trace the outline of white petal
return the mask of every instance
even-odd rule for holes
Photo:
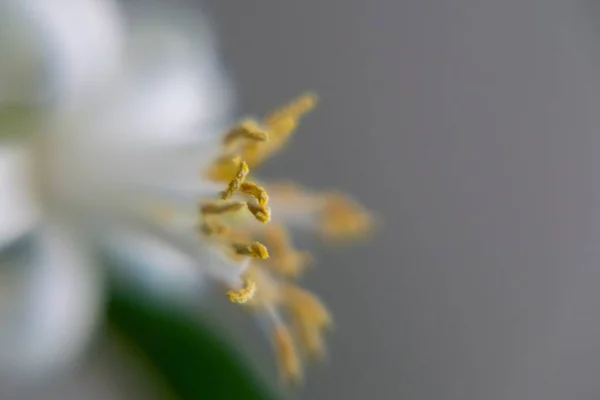
[[[89,91],[102,87],[109,77],[113,75],[120,62],[121,46],[121,26],[118,11],[114,2],[107,0],[1,0],[0,6],[0,102],[9,103],[29,103],[42,101],[49,96],[58,96],[58,101],[73,101]]]
[[[26,256],[10,268],[6,266],[2,269],[2,286],[9,291],[1,293],[2,301],[0,331],[0,367],[3,373],[23,378],[39,377],[66,367],[80,355],[98,322],[102,287],[99,270],[93,265],[85,245],[77,234],[62,226],[45,224],[41,230],[32,237],[31,249],[27,249]]]
[[[39,216],[39,211],[33,201],[32,194],[28,185],[30,181],[27,153],[22,149],[15,146],[2,146],[0,149],[0,249],[33,228]]]
[[[182,301],[193,300],[206,280],[213,280],[230,287],[237,287],[242,284],[241,275],[248,265],[247,259],[240,262],[231,260],[223,254],[223,249],[217,245],[199,237],[196,226],[193,220],[188,223],[171,224],[146,218],[131,217],[122,221],[130,227],[126,229],[113,224],[116,229],[107,233],[106,247],[115,259],[139,266],[128,273],[139,280],[156,283],[154,289],[159,293],[173,293]],[[120,263],[117,267],[126,266]]]
[[[232,86],[222,72],[215,49],[214,37],[209,26],[201,14],[194,10],[177,15],[173,10],[178,8],[170,4],[170,8],[159,9],[145,4],[130,9],[132,27],[127,49],[128,58],[125,80],[120,86],[119,102],[113,105],[114,114],[106,117],[120,124],[119,130],[127,129],[129,134],[147,140],[156,140],[158,144],[179,144],[181,140],[197,137],[198,133],[209,136],[220,132],[228,121],[232,105]]]
[[[194,301],[200,293],[204,278],[201,268],[189,257],[175,248],[153,236],[146,233],[129,229],[120,229],[106,237],[105,247],[118,276],[134,283],[141,289],[152,296],[172,302],[185,304]]]

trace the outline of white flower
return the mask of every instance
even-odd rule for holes
[[[2,52],[0,59],[0,104],[15,106],[37,104],[43,102],[72,101],[105,84],[118,67],[122,32],[117,8],[112,2],[100,0],[0,0],[0,48]]]
[[[322,330],[329,322],[329,314],[315,297],[289,282],[306,266],[307,256],[293,248],[286,232],[289,227],[318,229],[324,236],[334,238],[362,233],[369,224],[368,216],[355,204],[340,195],[308,193],[290,184],[258,184],[247,179],[249,167],[253,168],[284,145],[302,115],[312,108],[316,98],[308,94],[259,120],[247,119],[227,130],[231,89],[219,71],[209,30],[197,15],[165,23],[165,15],[137,10],[124,31],[112,4],[95,0],[16,0],[3,3],[27,40],[36,43],[30,53],[0,69],[0,99],[26,103],[47,90],[45,81],[30,86],[31,98],[14,97],[13,77],[30,81],[19,72],[38,74],[30,64],[48,59],[57,60],[62,91],[50,112],[36,114],[35,124],[0,125],[5,140],[0,150],[0,244],[9,249],[18,247],[3,258],[0,296],[0,367],[36,375],[69,365],[85,347],[97,324],[102,301],[103,271],[97,257],[100,252],[151,290],[181,296],[196,292],[200,281],[206,277],[223,284],[231,301],[241,303],[268,319],[283,371],[288,378],[300,378],[300,349],[319,354],[323,352]],[[292,318],[294,339],[280,310],[284,307]],[[50,47],[36,35],[39,29],[53,43]],[[0,45],[20,54],[3,38]]]

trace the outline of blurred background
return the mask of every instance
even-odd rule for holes
[[[282,2],[262,0],[247,2],[208,0],[199,3],[215,24],[225,69],[233,77],[239,93],[238,112],[261,114],[308,88],[318,92],[322,100],[285,153],[267,163],[261,171],[264,177],[287,177],[319,189],[334,186],[352,194],[385,222],[373,240],[338,251],[317,245],[318,268],[304,278],[305,285],[322,297],[335,315],[336,327],[330,339],[328,362],[309,368],[306,385],[286,395],[300,399],[445,399],[449,400],[600,399],[600,262],[600,128],[600,8],[595,1],[523,0],[347,0]],[[89,364],[68,381],[26,396],[49,399],[160,398],[134,360],[106,340],[91,354]],[[277,386],[277,373],[268,344],[249,316],[235,310],[219,314],[221,329],[227,329],[241,351],[270,385]],[[1,398],[24,396],[13,392]]]
[[[595,1],[411,1],[362,0],[328,1],[311,0],[291,3],[262,1],[241,4],[219,1],[207,2],[207,8],[217,21],[224,52],[241,88],[242,109],[263,109],[303,87],[316,88],[324,102],[295,139],[293,148],[269,165],[274,173],[283,173],[320,188],[333,183],[351,193],[384,218],[385,226],[373,243],[338,254],[320,253],[320,269],[307,277],[307,285],[323,296],[335,314],[338,326],[331,342],[331,362],[324,368],[312,369],[300,398],[393,399],[600,399],[600,305],[599,286],[600,147],[599,34],[600,8]]]

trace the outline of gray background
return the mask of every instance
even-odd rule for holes
[[[333,185],[352,193],[386,219],[385,227],[373,243],[338,253],[322,252],[319,271],[309,275],[305,282],[328,302],[335,314],[338,328],[331,342],[331,361],[325,368],[312,369],[300,399],[600,399],[600,196],[600,65],[597,60],[599,39],[594,24],[595,2],[569,2],[553,0],[376,0],[230,1],[214,0],[206,2],[221,35],[223,52],[241,91],[240,110],[262,112],[307,88],[318,90],[324,100],[317,112],[306,121],[291,150],[269,163],[263,172],[269,176],[290,176],[318,188]]]

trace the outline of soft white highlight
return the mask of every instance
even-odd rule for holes
[[[193,25],[182,25],[176,16],[160,19],[156,9],[134,9],[126,19],[109,0],[0,0],[0,109],[10,115],[15,104],[37,118],[36,124],[8,127],[0,117],[0,163],[0,244],[8,248],[21,239],[18,256],[0,260],[0,364],[1,372],[21,376],[40,376],[72,366],[88,343],[98,322],[103,290],[103,271],[96,255],[104,253],[121,276],[138,281],[141,288],[161,297],[195,297],[206,274],[232,285],[238,284],[240,268],[198,238],[195,225],[197,203],[216,196],[219,189],[199,173],[216,154],[218,134],[226,125],[231,105],[231,88],[221,73],[215,56],[213,37],[200,16]],[[162,218],[154,209],[165,204],[181,217],[171,220]],[[5,54],[15,57],[5,61]]]

